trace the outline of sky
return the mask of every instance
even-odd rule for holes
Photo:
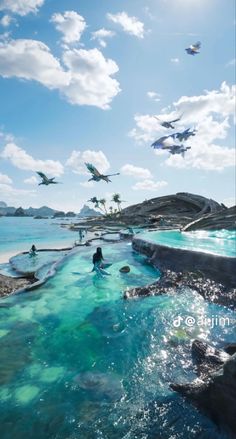
[[[223,0],[118,0],[16,0],[0,0],[0,199],[9,205],[26,207],[47,205],[56,209],[78,211],[90,197],[106,198],[109,206],[112,193],[120,193],[125,206],[151,198],[179,192],[189,192],[202,195],[230,205],[235,204],[235,28],[235,0]],[[188,128],[197,132],[183,144],[191,147],[184,156],[154,149],[150,145],[160,137],[182,131]],[[107,174],[120,172],[119,176],[111,177],[112,182],[88,182],[89,177],[84,162],[92,163],[101,172]],[[38,187],[40,180],[35,171],[41,171],[63,184]],[[201,42],[200,54],[189,56],[184,49],[197,42]],[[160,122],[179,118],[174,130],[163,127]]]

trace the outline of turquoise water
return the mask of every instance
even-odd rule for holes
[[[31,218],[0,217],[0,252],[1,254],[13,251],[16,253],[29,250],[34,243],[39,248],[43,248],[46,246],[52,247],[56,244],[61,243],[62,246],[72,246],[75,240],[79,235],[64,228],[61,228],[57,220],[47,219],[43,219],[39,220]]]
[[[108,270],[112,276],[101,278],[91,272],[91,259],[94,249],[79,249],[78,253],[67,258],[57,270],[57,274],[38,289],[28,293],[10,297],[0,301],[0,413],[1,439],[147,439],[194,438],[199,435],[203,439],[227,437],[219,434],[213,424],[169,388],[169,383],[174,381],[185,382],[194,378],[191,363],[191,342],[193,338],[202,338],[219,346],[232,339],[235,329],[232,324],[227,327],[183,326],[174,328],[173,321],[177,315],[185,316],[188,308],[188,314],[196,317],[217,315],[232,318],[232,312],[213,304],[209,304],[191,290],[183,290],[176,295],[153,297],[123,301],[122,292],[127,288],[146,284],[158,279],[159,273],[147,263],[143,257],[132,252],[130,244],[103,245],[104,257],[113,264]],[[119,268],[128,264],[131,268],[130,274],[120,274]]]
[[[188,249],[188,250],[205,252],[219,255],[232,256],[236,257],[236,232],[234,231],[223,230],[215,231],[203,231],[185,232],[181,232],[177,230],[171,230],[169,231],[162,231],[146,232],[139,235],[139,237],[145,239],[156,242],[160,244],[176,248]]]

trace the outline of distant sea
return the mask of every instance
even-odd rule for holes
[[[60,227],[60,223],[66,223],[70,224],[72,220],[65,221],[64,219],[35,219],[31,217],[0,217],[0,262],[7,262],[10,257],[20,252],[29,250],[34,243],[37,248],[57,248],[61,247],[72,246],[78,237],[77,233],[69,231],[65,228]]]

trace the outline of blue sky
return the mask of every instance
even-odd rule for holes
[[[0,199],[11,205],[33,206],[38,207],[44,204],[60,209],[77,211],[91,196],[104,197],[109,201],[112,193],[119,192],[128,204],[139,202],[147,198],[183,191],[201,194],[232,205],[235,195],[234,116],[235,74],[235,21],[234,0],[216,0],[129,0],[116,2],[109,0],[59,0],[0,0]],[[168,120],[184,114],[176,126],[177,131],[190,127],[198,131],[186,144],[192,147],[184,156],[171,156],[168,152],[156,153],[150,146],[154,140],[169,133],[153,116]],[[106,173],[121,172],[120,176],[112,178],[112,183],[99,182],[89,186],[84,161],[90,161],[101,171]],[[37,185],[36,169],[64,183],[59,186],[42,187]],[[193,57],[186,54],[184,49],[199,40],[203,43],[199,54]]]

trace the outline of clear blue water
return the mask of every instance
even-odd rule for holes
[[[34,243],[39,248],[44,248],[45,246],[52,247],[61,243],[62,246],[72,246],[76,238],[78,238],[78,234],[70,231],[65,228],[60,227],[58,220],[44,219],[39,220],[31,218],[0,217],[0,253],[2,254],[14,251],[16,253],[29,250]]]
[[[233,257],[236,257],[236,231],[221,230],[217,231],[203,231],[185,232],[181,232],[177,230],[170,230],[168,231],[162,231],[146,232],[139,235],[139,237],[145,239],[156,242],[160,244],[172,247],[186,249],[194,251],[198,251]]]
[[[235,331],[235,326],[209,328],[203,325],[174,327],[173,322],[177,315],[186,316],[186,312],[196,318],[216,315],[233,318],[232,312],[213,304],[209,304],[191,290],[183,290],[176,295],[153,297],[123,301],[122,292],[127,288],[146,284],[158,279],[159,273],[147,263],[143,257],[133,253],[129,244],[103,245],[104,257],[113,264],[108,270],[112,276],[101,278],[91,272],[91,259],[94,249],[82,249],[64,261],[58,269],[56,275],[38,289],[21,295],[12,296],[0,301],[0,413],[1,439],[146,439],[195,438],[200,435],[202,439],[227,437],[219,434],[214,425],[179,396],[170,390],[169,383],[174,381],[185,382],[195,378],[191,364],[191,343],[194,338],[201,338],[219,346],[231,340]],[[124,264],[131,267],[130,274],[120,274],[119,270]]]

